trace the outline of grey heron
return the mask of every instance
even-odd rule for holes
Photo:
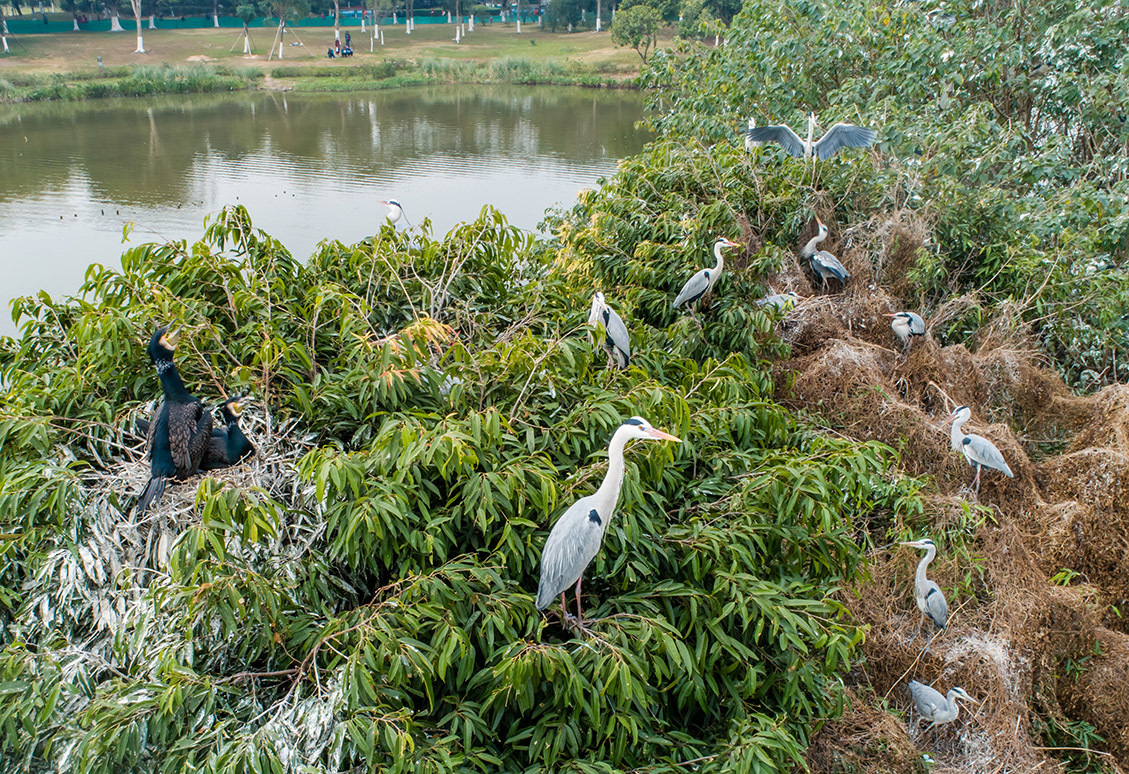
[[[609,364],[622,369],[628,367],[630,360],[630,338],[625,325],[617,313],[608,305],[602,292],[596,292],[593,297],[588,323],[595,328],[602,325],[605,337],[601,343],[609,358]]]
[[[829,159],[844,147],[865,147],[874,143],[878,133],[873,129],[846,123],[835,123],[817,142],[813,139],[816,121],[813,111],[809,113],[806,140],[800,138],[792,129],[785,125],[773,125],[757,128],[752,122],[746,132],[747,150],[750,142],[775,142],[781,145],[789,155],[810,160],[814,154],[819,160]]]
[[[951,688],[945,696],[938,691],[917,681],[911,680],[909,684],[909,689],[914,706],[919,716],[917,724],[924,720],[931,721],[927,729],[952,722],[958,717],[959,711],[958,698],[978,703],[960,687]]]
[[[402,205],[395,199],[378,200],[378,203],[388,207],[389,211],[386,216],[389,222],[393,225],[397,224],[402,218],[409,227],[412,225],[405,215]]]
[[[952,421],[951,434],[951,445],[953,450],[962,452],[970,465],[976,465],[976,475],[974,481],[975,491],[978,495],[981,469],[985,467],[1000,471],[1011,479],[1014,475],[998,448],[989,440],[976,434],[965,434],[962,429],[964,424],[970,419],[971,411],[968,406],[958,406],[943,424]]]
[[[561,599],[563,622],[569,619],[565,603],[565,591],[575,584],[578,627],[583,628],[580,594],[583,573],[598,551],[615,510],[622,485],[624,473],[624,447],[631,439],[653,439],[680,442],[679,438],[653,427],[641,417],[632,417],[624,422],[613,434],[608,448],[609,466],[602,483],[594,494],[580,498],[563,513],[554,525],[546,541],[542,555],[540,580],[536,602],[537,609],[543,610],[559,595]]]
[[[945,628],[948,616],[948,606],[940,587],[926,576],[927,568],[936,555],[936,546],[931,539],[927,538],[915,541],[902,542],[901,545],[926,550],[926,555],[918,564],[915,575],[915,600],[918,608],[922,614],[917,629],[909,641],[911,642],[917,637],[926,616],[930,619],[938,630]]]
[[[778,312],[787,312],[804,298],[793,292],[789,291],[784,293],[774,293],[756,300],[756,305],[762,307],[768,307]]]
[[[921,316],[913,312],[887,313],[883,315],[891,318],[891,328],[900,341],[907,345],[907,349],[912,347],[913,337],[925,336],[926,330],[925,322]]]
[[[762,145],[762,142],[753,140],[749,137],[749,133],[756,128],[756,122],[755,118],[748,118],[748,127],[745,134],[745,148],[747,152],[752,152],[753,149]]]
[[[832,277],[838,280],[842,287],[850,277],[849,273],[840,261],[830,252],[823,250],[817,250],[816,246],[827,238],[830,230],[817,216],[818,232],[801,250],[801,256],[808,259],[813,272],[821,278],[823,291],[828,289],[828,279]]]
[[[711,269],[703,269],[694,274],[685,284],[673,302],[673,307],[676,308],[684,304],[692,304],[696,302],[709,292],[722,274],[724,269],[724,262],[722,250],[727,247],[737,247],[739,244],[719,235],[715,241],[713,251],[716,261],[715,266]],[[693,317],[693,309],[690,313]]]

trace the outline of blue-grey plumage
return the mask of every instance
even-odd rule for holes
[[[887,313],[883,316],[891,317],[891,328],[900,341],[904,344],[908,344],[907,348],[912,346],[912,341],[914,337],[924,336],[926,332],[925,322],[921,316],[913,312],[903,312]]]
[[[596,292],[593,297],[588,323],[598,330],[602,326],[604,333],[604,337],[601,343],[608,355],[610,364],[622,369],[627,367],[630,362],[630,338],[626,327],[619,315],[608,305],[602,292]]]
[[[684,304],[693,304],[712,289],[724,271],[724,262],[722,250],[727,247],[738,247],[738,243],[719,236],[715,241],[713,251],[716,263],[712,269],[702,269],[692,276],[679,293],[673,303],[673,307],[676,308]]]
[[[926,538],[917,541],[902,542],[901,545],[926,550],[926,555],[918,564],[915,575],[915,599],[917,606],[923,617],[919,622],[918,627],[910,641],[916,638],[926,617],[930,619],[938,630],[943,629],[947,623],[948,613],[947,602],[939,586],[926,576],[927,568],[936,555],[936,546],[931,539]]]
[[[783,293],[774,293],[762,298],[756,300],[756,305],[762,307],[767,307],[779,312],[786,312],[793,308],[803,297],[793,292],[787,292]]]
[[[817,217],[818,233],[801,250],[801,256],[809,259],[812,270],[822,280],[822,289],[827,290],[829,278],[836,278],[843,286],[851,276],[840,261],[830,252],[822,250],[816,250],[816,245],[826,239],[829,233],[829,228]]]
[[[814,154],[819,160],[829,159],[844,147],[865,147],[874,143],[877,137],[877,132],[869,128],[840,122],[832,126],[820,140],[813,141],[816,122],[814,114],[809,112],[807,135],[806,140],[802,139],[787,125],[773,125],[757,128],[752,118],[746,133],[746,149],[751,150],[750,143],[775,142],[780,144],[789,155],[810,160]]]
[[[542,554],[541,573],[536,602],[537,609],[544,609],[559,595],[561,599],[563,619],[567,621],[568,615],[565,606],[564,592],[575,584],[577,608],[577,625],[583,625],[580,597],[581,582],[584,571],[599,550],[602,540],[616,508],[624,474],[624,448],[631,439],[647,439],[680,442],[679,438],[652,427],[645,419],[633,417],[622,424],[612,436],[608,449],[609,467],[601,485],[594,494],[580,498],[561,515],[551,530]]]
[[[958,698],[978,703],[960,687],[954,687],[944,696],[936,690],[919,682],[911,680],[908,686],[914,706],[919,716],[915,724],[920,724],[921,720],[931,721],[927,730],[939,725],[950,723],[958,717],[959,711]]]
[[[978,494],[981,469],[985,467],[1000,471],[1010,478],[1015,476],[998,449],[990,440],[975,434],[967,434],[963,432],[963,425],[970,419],[971,411],[968,406],[960,406],[947,418],[946,423],[952,421],[951,434],[951,444],[954,451],[961,451],[970,465],[976,466],[976,475],[974,481],[975,490]]]

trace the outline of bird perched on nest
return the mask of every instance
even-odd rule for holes
[[[608,305],[602,292],[596,292],[593,297],[588,323],[595,328],[601,325],[605,334],[601,343],[608,355],[609,361],[609,367],[613,365],[622,369],[628,367],[630,360],[630,338],[625,325],[617,313]]]
[[[803,297],[793,292],[789,291],[784,293],[774,293],[756,300],[756,305],[760,307],[766,307],[778,312],[786,312],[793,308]]]
[[[566,623],[569,619],[565,603],[565,591],[575,584],[577,610],[576,623],[578,628],[584,629],[580,597],[582,575],[600,548],[605,533],[615,511],[624,476],[624,448],[631,439],[660,440],[680,442],[679,438],[653,427],[641,417],[632,417],[624,422],[613,434],[608,449],[609,467],[601,485],[594,494],[580,498],[562,514],[553,527],[543,549],[540,580],[536,602],[537,609],[543,610],[559,596],[561,601],[562,621]]]
[[[919,682],[911,680],[908,687],[915,708],[919,716],[916,722],[918,726],[923,719],[931,722],[927,730],[937,726],[953,722],[958,716],[959,710],[958,698],[978,703],[960,687],[954,687],[944,696],[936,690]]]
[[[998,470],[1011,479],[1014,475],[998,448],[989,440],[976,434],[965,434],[962,429],[964,424],[970,419],[971,411],[968,406],[958,406],[942,425],[952,422],[951,433],[951,446],[954,451],[961,451],[970,465],[976,466],[974,485],[977,495],[980,482],[981,469],[985,467]]]
[[[202,402],[188,392],[173,362],[174,351],[178,340],[177,332],[169,333],[167,327],[161,327],[153,333],[147,351],[157,370],[164,397],[149,428],[148,442],[151,465],[150,479],[139,497],[138,512],[144,514],[163,494],[168,479],[183,480],[197,472],[209,444],[213,422],[211,413],[205,410]]]
[[[200,466],[200,470],[211,470],[229,467],[254,454],[256,450],[242,430],[239,423],[246,400],[246,395],[228,399],[220,406],[224,419],[224,427],[213,428],[208,447]]]
[[[813,155],[820,160],[827,160],[845,147],[865,147],[874,143],[877,137],[877,132],[870,128],[844,123],[836,123],[818,141],[814,141],[814,132],[816,125],[815,112],[809,112],[806,140],[802,139],[787,125],[773,125],[757,128],[752,118],[746,133],[746,150],[752,150],[752,143],[773,142],[780,144],[789,155],[810,160]]]
[[[913,312],[887,313],[883,315],[891,318],[891,328],[900,341],[906,346],[907,350],[911,348],[914,337],[924,336],[926,332],[925,322],[921,316]]]
[[[711,290],[721,276],[724,270],[724,262],[722,250],[727,247],[736,247],[740,245],[720,235],[715,241],[713,250],[716,262],[715,266],[711,269],[703,269],[694,274],[685,284],[673,302],[673,307],[677,308],[684,304],[691,305],[698,301]],[[690,316],[694,316],[692,307]]]
[[[823,290],[828,291],[828,278],[834,278],[839,281],[842,288],[850,277],[849,273],[840,261],[830,252],[823,250],[816,250],[816,246],[827,238],[830,230],[817,216],[818,232],[801,250],[801,256],[809,260],[812,270],[821,280]]]
[[[945,627],[948,616],[948,607],[947,602],[938,584],[926,577],[927,568],[936,555],[936,546],[931,539],[926,538],[920,540],[900,543],[902,545],[926,550],[926,555],[918,564],[915,575],[915,600],[918,608],[922,614],[917,629],[908,642],[914,641],[919,633],[926,617],[930,619],[938,631]]]

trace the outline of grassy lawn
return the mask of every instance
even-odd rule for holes
[[[384,47],[378,43],[370,54],[370,32],[362,34],[359,27],[348,27],[356,54],[352,59],[326,61],[325,52],[333,43],[333,28],[298,28],[288,43],[301,39],[305,46],[284,46],[283,63],[288,66],[352,67],[388,59],[413,60],[432,58],[473,61],[510,57],[536,61],[570,62],[598,67],[602,72],[631,74],[639,68],[639,58],[633,50],[613,47],[609,33],[576,32],[571,34],[542,32],[534,25],[524,25],[520,36],[512,24],[479,25],[459,45],[454,42],[454,25],[418,25],[412,35],[406,35],[403,26],[384,27]],[[92,32],[19,35],[9,39],[11,54],[0,54],[0,74],[6,71],[49,73],[96,69],[99,55],[107,67],[139,64],[184,66],[199,62],[212,62],[230,67],[246,66],[267,69],[278,66],[277,49],[271,62],[267,60],[267,48],[273,42],[274,30],[254,27],[251,32],[256,55],[244,57],[236,29],[143,30],[147,54],[134,54],[136,38],[123,17],[125,33]]]

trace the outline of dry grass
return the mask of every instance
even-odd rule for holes
[[[899,450],[906,473],[931,476],[935,484],[926,494],[928,530],[935,537],[964,532],[974,556],[953,555],[949,539],[929,571],[950,598],[951,622],[926,651],[924,638],[906,644],[921,619],[911,596],[917,551],[882,549],[872,558],[870,581],[843,598],[857,618],[870,627],[863,651],[866,665],[851,676],[857,704],[848,715],[819,734],[807,759],[814,772],[923,772],[921,754],[928,753],[937,764],[931,771],[961,773],[1059,771],[1064,750],[1047,750],[1035,720],[1085,721],[1107,740],[1107,754],[1098,756],[1109,772],[1129,769],[1129,627],[1117,610],[1129,610],[1129,388],[1114,385],[1095,396],[1075,397],[1044,361],[1013,310],[1005,310],[968,343],[941,347],[928,335],[904,352],[882,313],[908,309],[922,312],[931,327],[962,316],[979,305],[974,297],[958,297],[931,311],[904,297],[900,278],[925,245],[922,225],[899,217],[831,234],[824,247],[838,254],[853,276],[844,292],[809,297],[780,323],[793,355],[777,367],[778,397],[793,408],[818,413],[836,430],[859,440],[878,439]],[[951,725],[926,732],[878,710],[884,701],[907,717],[910,678],[945,690],[958,684],[982,702]],[[977,504],[970,486],[974,471],[951,448],[947,431],[938,428],[952,408],[962,403],[972,407],[971,429],[996,443],[1016,474],[1014,480],[985,470]],[[772,285],[811,293],[811,278],[798,254]],[[1050,579],[1065,567],[1077,574],[1068,588],[1053,584]],[[1066,664],[1085,665],[1070,675]]]

